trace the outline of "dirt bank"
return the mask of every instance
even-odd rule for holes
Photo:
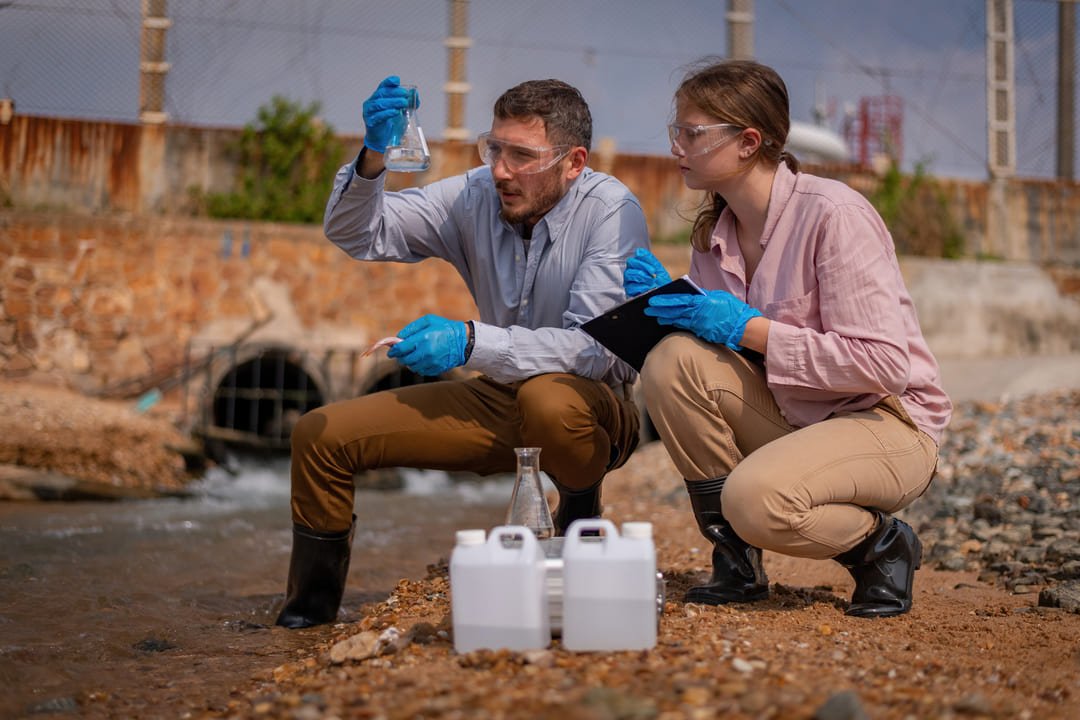
[[[185,454],[193,452],[188,438],[175,427],[168,412],[158,408],[147,415],[138,412],[135,403],[99,400],[54,387],[0,380],[0,500],[111,498],[134,498],[181,492],[194,477],[186,470]]]

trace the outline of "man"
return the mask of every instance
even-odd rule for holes
[[[415,189],[385,193],[384,150],[407,93],[394,75],[384,80],[364,105],[365,139],[359,158],[338,172],[323,223],[328,238],[357,260],[415,262],[431,257],[443,258],[458,270],[479,309],[480,319],[464,322],[427,314],[402,329],[389,355],[422,376],[437,377],[458,366],[480,374],[465,380],[446,380],[370,394],[312,411],[301,418],[292,433],[292,509],[294,532],[286,601],[276,624],[298,629],[336,619],[348,569],[353,524],[354,474],[380,467],[407,467],[497,473],[516,469],[515,446],[542,447],[541,465],[559,490],[555,532],[562,534],[573,519],[600,515],[600,484],[607,470],[622,466],[637,445],[639,420],[628,390],[636,374],[578,328],[581,323],[624,300],[622,272],[626,258],[648,242],[646,222],[638,201],[618,180],[587,168],[592,130],[590,109],[577,90],[559,80],[528,81],[508,90],[496,101],[491,131],[480,135],[478,145],[483,167]]]

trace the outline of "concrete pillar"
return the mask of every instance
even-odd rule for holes
[[[465,62],[467,49],[473,44],[468,34],[468,0],[450,0],[450,17],[449,32],[444,44],[448,49],[448,79],[444,86],[447,97],[447,125],[443,133],[444,140],[468,141],[470,133],[465,126],[465,101],[471,87],[466,80]]]

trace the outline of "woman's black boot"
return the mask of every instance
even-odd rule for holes
[[[292,553],[290,563],[285,604],[276,621],[276,625],[296,629],[332,622],[336,619],[343,595],[350,562],[355,517],[351,528],[345,532],[328,535],[317,533],[309,528],[294,524]]]
[[[750,545],[740,538],[723,516],[721,505],[721,494],[726,476],[717,479],[693,482],[685,481],[696,520],[703,536],[713,543],[712,563],[713,573],[708,584],[691,588],[686,594],[686,602],[715,605],[737,602],[750,602],[765,599],[769,591],[768,580],[763,566],[761,549]]]
[[[555,483],[559,493],[559,502],[553,517],[553,521],[556,536],[560,537],[564,536],[567,529],[574,520],[596,518],[600,517],[602,512],[601,499],[601,481],[592,487],[585,490],[573,491]]]
[[[877,525],[868,537],[853,548],[835,557],[836,561],[848,569],[856,583],[851,602],[845,614],[857,617],[888,617],[906,613],[911,609],[914,571],[921,566],[922,545],[913,529],[906,523],[879,510],[869,509],[876,517]]]

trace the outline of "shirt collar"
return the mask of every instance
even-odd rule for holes
[[[797,176],[787,167],[786,163],[780,162],[774,174],[770,194],[770,199],[765,223],[760,241],[760,246],[765,247],[768,243],[780,217],[794,193]],[[732,231],[734,222],[730,208],[725,207],[720,216],[715,229],[710,239],[710,247],[715,250],[718,245],[723,251],[728,232]]]
[[[785,162],[781,161],[774,174],[766,220],[763,230],[760,243],[762,247],[766,246],[770,239],[783,212],[794,193],[796,181],[796,174],[791,171]]]

